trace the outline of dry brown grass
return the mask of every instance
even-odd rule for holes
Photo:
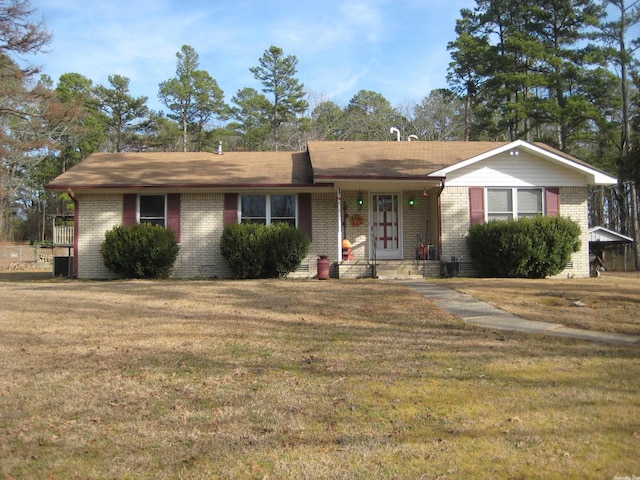
[[[309,478],[603,478],[640,474],[640,350],[636,347],[618,347],[544,336],[492,332],[466,325],[412,291],[390,284],[372,281],[124,282],[38,281],[0,282],[0,478],[72,479],[103,478],[205,479],[250,478],[290,479]]]
[[[517,279],[472,279],[464,278],[439,280],[450,287],[486,301],[504,310],[528,319],[565,324],[567,326],[592,330],[640,335],[640,274],[636,272],[628,273],[608,272],[597,278],[564,279],[558,278],[539,280]],[[578,302],[585,306],[575,306],[574,302]]]

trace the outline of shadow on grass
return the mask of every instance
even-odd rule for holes
[[[26,271],[0,271],[0,282],[28,282],[35,281],[50,280],[54,278],[51,270],[30,270]]]

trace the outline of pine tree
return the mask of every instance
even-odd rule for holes
[[[256,78],[263,83],[263,92],[271,95],[270,120],[275,151],[279,150],[279,130],[282,124],[294,120],[308,108],[308,104],[305,98],[304,85],[296,78],[298,59],[293,55],[285,56],[282,49],[272,45],[259,60],[260,66],[249,68]]]

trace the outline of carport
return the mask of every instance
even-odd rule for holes
[[[589,239],[590,261],[590,272],[591,276],[599,276],[601,272],[605,270],[605,252],[607,248],[618,246],[624,246],[624,268],[627,272],[628,245],[634,242],[632,238],[621,234],[600,226],[588,230]]]

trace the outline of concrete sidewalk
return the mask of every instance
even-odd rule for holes
[[[461,293],[444,286],[419,280],[412,281],[404,280],[398,280],[394,282],[412,289],[430,299],[439,307],[461,318],[469,323],[490,329],[505,330],[561,336],[585,340],[618,344],[631,345],[640,343],[640,336],[602,332],[590,331],[566,327],[561,324],[527,320],[494,307],[467,294]]]

